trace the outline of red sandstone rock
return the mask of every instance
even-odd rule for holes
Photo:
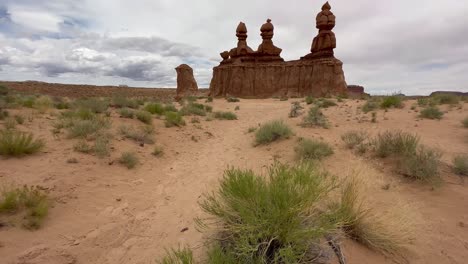
[[[316,28],[320,30],[318,34],[313,40],[311,51],[312,53],[304,57],[304,59],[308,59],[329,57],[333,57],[334,53],[333,49],[336,48],[336,39],[335,34],[331,31],[335,26],[336,19],[334,15],[331,11],[331,7],[327,1],[322,7],[322,11],[317,14],[316,21]]]
[[[186,64],[181,64],[181,65],[176,68],[175,67],[177,74],[177,87],[176,94],[177,92],[176,98],[180,98],[182,97],[196,94],[198,90],[198,86],[193,74],[193,69],[189,66]]]
[[[262,25],[260,30],[263,41],[259,46],[257,52],[259,55],[274,56],[279,56],[282,51],[283,50],[279,48],[274,45],[272,39],[274,35],[274,27],[272,23],[271,24],[271,19],[267,19],[266,23]]]

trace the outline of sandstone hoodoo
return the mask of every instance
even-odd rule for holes
[[[334,57],[333,49],[337,47],[335,35],[332,31],[335,25],[335,17],[331,10],[331,6],[327,3],[323,5],[322,10],[316,17],[316,27],[319,31],[318,35],[313,39],[311,52],[298,60],[285,61],[280,56],[282,49],[273,45],[274,27],[270,18],[260,27],[262,43],[255,52],[247,44],[247,27],[242,21],[237,28],[236,33],[238,40],[237,47],[221,53],[222,60],[219,66],[214,67],[212,79],[210,85],[210,96],[229,96],[262,98],[276,96],[302,96],[311,95],[317,97],[344,94],[348,92],[342,67],[343,63]]]
[[[177,88],[176,92],[177,94],[176,98],[181,98],[185,96],[194,95],[198,92],[198,86],[196,81],[194,77],[193,70],[189,65],[185,64],[181,64],[181,65],[175,68],[175,69],[177,73]]]

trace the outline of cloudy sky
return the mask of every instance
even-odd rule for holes
[[[109,84],[114,85],[123,84],[146,87],[175,87],[175,67],[182,63],[187,63],[193,67],[200,87],[208,87],[211,77],[211,68],[220,62],[219,52],[233,48],[236,44],[235,29],[239,21],[246,22],[249,32],[248,45],[256,49],[261,41],[259,29],[267,18],[271,18],[275,27],[274,44],[284,49],[282,55],[286,60],[296,59],[309,52],[312,39],[316,35],[315,18],[324,1],[310,0],[277,1],[267,0],[238,0],[234,2],[219,0],[0,0],[0,80],[35,80],[64,83]],[[449,90],[468,91],[468,3],[460,0],[388,0],[384,1],[366,0],[331,0],[332,10],[337,17],[337,24],[334,30],[337,37],[336,57],[343,61],[347,83],[363,85],[368,92],[375,94],[387,94],[400,91],[406,94],[427,94],[434,90]]]

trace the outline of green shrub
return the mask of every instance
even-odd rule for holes
[[[456,174],[463,176],[468,176],[468,155],[458,155],[460,156],[456,156],[453,161],[453,169]]]
[[[121,156],[119,160],[119,163],[123,164],[125,166],[129,169],[131,169],[135,168],[138,163],[138,158],[134,153],[128,152],[124,152]]]
[[[164,153],[163,148],[160,146],[155,146],[153,150],[152,155],[157,156],[155,157],[159,157],[163,155]]]
[[[420,117],[430,119],[440,119],[443,117],[444,113],[439,110],[439,108],[435,107],[428,107],[424,109],[420,112]]]
[[[36,96],[21,96],[23,97],[18,98],[19,103],[24,107],[31,108],[33,108],[34,104],[35,104]]]
[[[329,99],[323,98],[322,98],[317,101],[316,100],[316,105],[321,108],[327,108],[338,105],[333,101]]]
[[[108,135],[99,135],[96,139],[93,150],[97,157],[102,158],[106,157],[110,155],[110,136]]]
[[[460,100],[460,97],[453,94],[439,94],[432,96],[432,100],[434,100],[436,104],[449,104],[453,105],[454,104],[458,104]]]
[[[238,98],[234,97],[229,97],[225,99],[227,100],[227,102],[231,103],[236,102],[240,102],[240,100]]]
[[[365,104],[363,105],[362,110],[365,113],[367,113],[375,110],[379,108],[379,105],[377,101],[373,100],[367,100]]]
[[[330,217],[322,209],[321,201],[327,200],[329,194],[336,186],[332,177],[320,171],[310,163],[303,163],[294,167],[278,164],[270,168],[268,177],[259,177],[249,170],[229,169],[225,172],[220,184],[220,188],[216,193],[205,195],[200,204],[201,208],[213,218],[204,221],[198,220],[199,228],[207,228],[209,223],[220,229],[220,242],[209,254],[209,259],[213,261],[221,259],[223,264],[228,259],[235,263],[312,263],[317,254],[314,250],[324,235],[332,232],[337,228],[337,224],[329,221]]]
[[[410,178],[429,183],[436,186],[441,184],[442,180],[439,174],[438,166],[439,166],[441,154],[438,151],[424,147],[425,146],[419,146],[414,153],[406,153],[401,157],[399,159],[399,167],[402,174]]]
[[[164,114],[165,110],[163,105],[162,104],[153,102],[154,103],[147,103],[144,107],[143,109],[148,112],[152,114],[156,114],[160,115]]]
[[[237,115],[235,113],[229,112],[225,112],[219,111],[214,113],[214,117],[217,119],[228,120],[237,120]]]
[[[100,99],[96,98],[90,98],[86,99],[79,99],[73,102],[72,104],[74,108],[79,109],[87,109],[93,112],[94,113],[103,113],[108,110],[109,105],[109,101],[107,100]]]
[[[126,118],[133,119],[135,115],[134,111],[128,108],[122,108],[119,110],[119,114],[122,118]]]
[[[171,103],[172,104],[166,104],[164,107],[164,112],[178,112],[178,108],[177,110],[176,106]]]
[[[49,203],[47,195],[38,188],[34,187],[23,186],[22,188],[8,189],[2,190],[0,194],[0,214],[6,213],[11,214],[19,214],[23,212],[23,226],[28,229],[39,229],[48,213]]]
[[[301,105],[300,102],[293,102],[291,105],[291,109],[289,115],[287,115],[291,118],[297,117],[302,114],[301,110],[304,109]]]
[[[419,98],[417,101],[418,105],[422,107],[429,106],[434,106],[435,104],[434,100],[433,100],[430,98],[424,97],[426,98]]]
[[[110,127],[110,121],[103,117],[98,116],[89,120],[72,119],[66,120],[63,126],[68,129],[68,134],[69,138],[86,138],[97,135],[97,133],[105,129]]]
[[[61,102],[55,102],[54,105],[55,108],[61,110],[68,109],[70,108],[70,104],[67,102],[59,101]]]
[[[318,106],[313,106],[315,107],[311,107],[308,113],[304,118],[302,124],[301,122],[301,126],[306,127],[318,127],[329,128],[328,120],[327,119]]]
[[[292,131],[287,124],[286,124],[281,120],[275,120],[264,124],[256,131],[255,137],[255,141],[256,145],[267,144],[280,139],[286,139],[293,135]]]
[[[403,106],[402,98],[401,96],[393,95],[392,96],[384,97],[383,101],[382,101],[380,106],[384,109],[392,108],[402,108]]]
[[[468,117],[466,117],[462,122],[463,127],[468,128]]]
[[[44,141],[40,139],[34,139],[33,134],[10,130],[5,131],[0,131],[0,155],[9,156],[19,156],[33,154],[38,152],[44,148]]]
[[[112,104],[114,107],[121,108],[131,108],[135,109],[139,107],[139,102],[131,98],[129,98],[125,96],[116,96],[112,98]]]
[[[320,160],[333,154],[334,152],[331,146],[328,144],[324,142],[316,140],[307,139],[303,139],[299,141],[298,145],[295,149],[296,154],[299,159],[307,159]]]
[[[189,115],[206,116],[206,111],[207,113],[206,107],[205,105],[197,103],[189,103],[181,108],[180,113],[183,115]],[[212,107],[211,106],[207,107],[211,110],[212,110]]]
[[[379,157],[384,158],[393,155],[401,155],[415,153],[419,142],[419,137],[411,134],[400,131],[392,132],[388,131],[379,134],[373,142],[376,153]]]
[[[82,153],[89,154],[93,152],[93,147],[86,142],[88,141],[81,139],[83,140],[79,140],[74,146],[73,145],[74,151]]]
[[[313,104],[315,100],[314,97],[310,96],[307,96],[305,99],[306,104],[311,105],[309,104]]]
[[[15,115],[14,117],[17,123],[20,124],[24,124],[25,120],[24,116],[20,115]]]
[[[192,250],[188,248],[185,248],[181,249],[180,247],[177,249],[166,250],[166,256],[163,257],[162,261],[158,262],[160,264],[192,264],[196,263],[194,262]]]
[[[154,133],[154,129],[152,126],[148,126],[142,127],[138,129],[131,126],[126,126],[124,125],[119,128],[120,135],[121,134],[126,138],[131,139],[139,143],[150,144],[154,144],[154,139],[153,137]]]
[[[39,112],[43,113],[54,106],[53,102],[51,98],[47,96],[40,96],[35,100],[33,104],[33,108],[37,109]]]
[[[247,132],[250,133],[252,133],[256,131],[257,129],[257,127],[249,127]]]
[[[146,124],[151,124],[152,122],[152,116],[149,112],[143,111],[137,111],[135,114],[136,118],[140,121]]]
[[[369,136],[366,132],[362,131],[349,131],[342,135],[341,138],[349,149],[353,149],[357,146],[361,145]]]
[[[185,124],[185,122],[181,114],[177,112],[166,112],[165,115],[165,125],[166,127],[170,127],[177,126],[177,127],[184,126]]]

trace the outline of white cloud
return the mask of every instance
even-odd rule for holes
[[[60,17],[43,10],[30,10],[22,6],[9,6],[9,12],[11,16],[11,20],[15,23],[31,29],[43,31],[58,32],[59,30],[59,23],[63,22]]]

